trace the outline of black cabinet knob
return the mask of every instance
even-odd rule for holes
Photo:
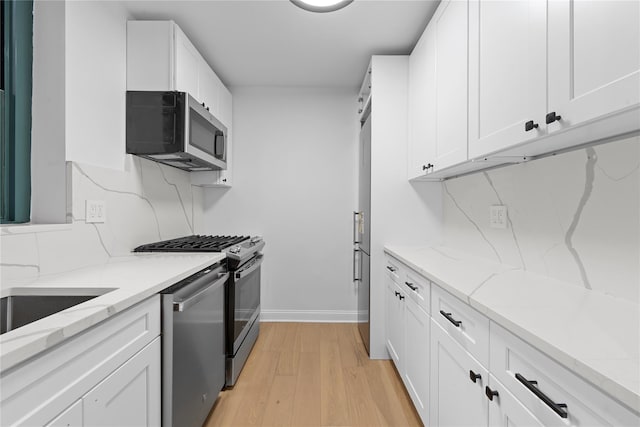
[[[428,165],[423,165],[422,167],[423,171],[425,171],[429,169],[434,167],[434,165],[430,163],[426,164]]]
[[[399,297],[400,293],[396,291],[395,292],[395,296],[398,297]]]
[[[469,369],[469,374],[470,380],[474,383],[476,383],[478,379],[481,379],[481,375],[480,374],[476,374],[474,371],[470,370]]]
[[[530,131],[534,129],[539,127],[539,125],[532,120],[529,121],[525,123],[525,131],[529,132]]]
[[[550,124],[556,121],[557,121],[561,120],[561,116],[556,114],[555,112],[551,112],[546,115],[546,124]]]
[[[498,397],[499,393],[497,391],[493,390],[491,390],[487,385],[485,388],[485,393],[487,397],[492,402],[494,397]]]
[[[404,295],[400,295],[399,298],[400,300],[404,300],[405,298],[405,296]]]

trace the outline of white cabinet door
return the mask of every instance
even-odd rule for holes
[[[386,281],[387,281],[387,348],[401,376],[404,371],[404,351],[405,339],[404,316],[405,296],[401,288],[387,275]]]
[[[192,95],[198,102],[204,102],[200,99],[199,90],[199,70],[201,58],[199,53],[190,41],[178,26],[174,26],[175,60],[175,90],[180,91],[185,91]]]
[[[83,397],[84,423],[89,426],[155,426],[160,425],[161,407],[160,354],[160,337],[158,337],[89,392]]]
[[[219,115],[220,93],[220,89],[222,85],[219,79],[215,73],[204,60],[201,58],[199,62],[198,72],[199,76],[199,92],[198,94],[200,102],[205,104],[205,105],[213,115],[217,117]]]
[[[546,110],[547,72],[546,49],[546,1],[534,0],[510,0],[504,1],[482,0],[469,3],[469,158],[477,158],[504,148],[536,138],[545,133],[544,115]],[[524,129],[528,120],[539,126],[528,131]]]
[[[219,180],[218,184],[224,186],[232,186],[233,168],[233,128],[232,124],[233,118],[233,101],[231,92],[220,82],[219,113],[219,119],[227,128],[227,169],[220,171]]]
[[[435,126],[436,108],[435,39],[435,28],[429,24],[419,40],[409,58],[409,90],[408,94],[409,102],[408,169],[408,179],[418,178],[431,170],[426,166],[435,159],[435,146],[436,130]]]
[[[468,2],[459,0],[448,0],[441,3],[430,25],[434,27],[435,44],[436,84],[436,129],[434,166],[433,170],[439,170],[463,162],[467,160],[467,111],[468,101],[467,96],[468,74]]]
[[[574,125],[640,104],[640,1],[590,0],[558,0],[549,2],[549,43],[548,47],[549,69],[549,99],[548,112],[554,112],[563,118],[549,125],[551,131]]]
[[[539,420],[519,401],[500,383],[496,379],[493,375],[490,375],[488,387],[492,399],[489,403],[489,425],[493,427],[532,426],[539,426],[541,427],[545,425]],[[497,395],[493,395],[494,391]]]
[[[407,298],[405,308],[405,366],[404,383],[421,418],[426,426],[428,417],[429,389],[429,343],[430,321],[430,316],[412,300]]]
[[[468,32],[468,1],[453,1],[447,0],[442,2],[416,46],[409,59],[409,124],[408,177],[411,179],[467,161],[467,138]]]
[[[79,399],[72,405],[50,422],[46,424],[46,427],[83,427],[83,416],[82,399]]]
[[[442,427],[449,426],[486,426],[488,422],[488,400],[485,395],[485,389],[488,379],[488,371],[483,367],[443,330],[436,322],[431,321],[431,356],[430,381],[431,397],[429,410],[430,416],[430,425]],[[478,374],[474,383],[470,378]]]

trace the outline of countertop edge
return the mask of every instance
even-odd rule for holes
[[[473,298],[473,294],[485,283],[480,284],[471,294],[467,294],[443,279],[434,275],[401,254],[402,248],[384,246],[384,253],[393,257],[425,277],[467,304],[541,352],[590,384],[604,392],[631,411],[640,415],[640,391],[635,391],[621,384],[599,371],[584,363],[578,358],[555,346],[551,343]],[[496,273],[515,269],[514,267],[496,264],[487,260],[487,265],[502,266]],[[411,249],[433,249],[428,247],[416,248]]]
[[[14,369],[47,351],[82,333],[115,315],[121,313],[172,285],[213,264],[222,261],[226,256],[220,253],[210,253],[200,261],[162,280],[150,284],[141,289],[118,287],[116,283],[105,284],[101,283],[99,288],[115,288],[113,290],[69,309],[76,313],[79,308],[87,311],[82,317],[75,317],[64,310],[4,334],[0,338],[0,376]],[[21,343],[15,348],[4,351],[7,343],[16,340],[23,340],[30,336],[24,343]],[[93,267],[97,270],[108,264],[85,268],[89,273]],[[63,323],[58,326],[46,327],[48,323]],[[104,296],[109,302],[105,303],[101,300]],[[23,288],[22,284],[18,283],[16,288]],[[5,293],[12,295],[10,288]],[[58,277],[65,277],[62,272]]]

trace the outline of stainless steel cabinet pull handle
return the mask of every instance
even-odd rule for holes
[[[556,403],[552,400],[545,394],[536,387],[537,381],[527,380],[525,377],[518,373],[515,374],[516,379],[520,382],[530,391],[537,397],[541,400],[548,406],[558,415],[562,418],[568,418],[568,412],[566,411],[567,405],[563,403]]]

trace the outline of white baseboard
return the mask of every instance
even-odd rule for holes
[[[260,315],[260,320],[266,322],[303,322],[326,323],[353,323],[357,322],[357,311],[335,310],[268,310],[262,309]]]

